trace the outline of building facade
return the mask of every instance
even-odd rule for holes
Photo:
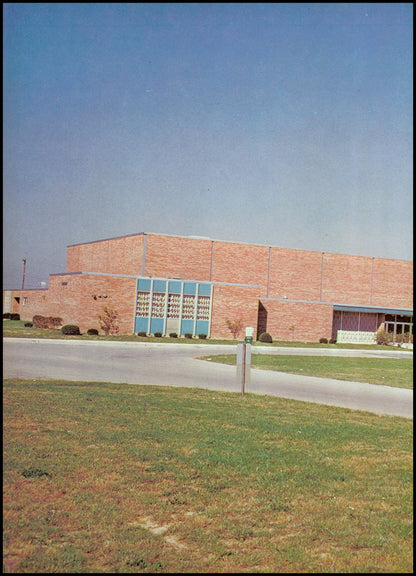
[[[411,339],[413,330],[413,263],[406,261],[309,251],[214,240],[198,237],[187,237],[148,233],[131,235],[68,246],[66,272],[50,275],[48,289],[5,291],[3,297],[3,311],[20,313],[21,319],[30,321],[35,314],[61,317],[64,324],[77,324],[83,332],[91,328],[100,329],[99,318],[105,306],[117,311],[120,333],[148,333],[205,335],[212,338],[232,338],[227,322],[241,320],[244,326],[253,327],[255,336],[268,331],[274,340],[315,341],[324,338],[355,342],[372,342],[376,331],[382,326],[399,338]]]

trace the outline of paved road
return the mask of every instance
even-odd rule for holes
[[[65,380],[101,381],[133,384],[196,387],[214,390],[241,392],[241,385],[237,380],[235,367],[195,359],[199,356],[209,357],[213,355],[236,353],[236,345],[217,346],[206,344],[177,344],[101,342],[70,340],[60,340],[5,338],[3,346],[3,377],[64,379]],[[413,418],[413,391],[386,386],[382,386],[252,369],[250,382],[244,390],[248,393],[255,393],[325,404],[389,415]],[[345,350],[256,347],[252,349],[253,353],[296,354],[301,355],[325,355],[378,357],[409,358],[413,353],[400,351]]]

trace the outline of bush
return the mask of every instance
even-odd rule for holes
[[[169,337],[172,338],[177,338],[178,336],[176,332],[171,332],[173,333],[169,333]]]
[[[11,313],[10,318],[10,320],[17,321],[21,320],[20,319],[20,314],[16,313]]]
[[[137,336],[143,337],[147,337],[147,333],[143,331],[141,331],[137,333]]]
[[[105,335],[114,334],[119,334],[118,319],[118,312],[108,307],[104,307],[103,314],[99,315],[100,326]]]
[[[233,339],[237,339],[238,336],[242,330],[244,326],[244,321],[241,319],[239,319],[232,321],[228,319],[227,318],[226,323],[226,324],[233,336]]]
[[[330,344],[336,344],[337,341],[336,338],[331,338],[329,341]]]
[[[28,322],[23,325],[26,327],[33,327],[33,323],[29,322]]]
[[[87,335],[98,335],[99,333],[97,329],[91,328],[93,329],[88,329],[87,331]]]
[[[62,323],[62,318],[56,317],[46,317],[39,315],[35,315],[32,320],[35,327],[41,329],[49,329],[47,328],[53,329],[58,328]]]
[[[7,312],[9,313],[4,313],[3,315],[3,319],[10,319],[11,315],[11,313]]]
[[[328,344],[328,339],[324,337],[325,338],[320,338],[319,343]]]
[[[267,332],[265,332],[261,334],[260,335],[258,340],[261,342],[266,343],[272,343],[272,339],[271,335]]]
[[[194,336],[190,333],[186,333],[185,336],[185,338],[192,339],[193,337]]]
[[[160,332],[155,332],[154,335],[154,337],[159,338],[163,337],[162,336],[162,333]]]
[[[78,326],[74,325],[64,325],[61,330],[62,334],[67,335],[80,335],[80,331]]]
[[[206,339],[207,337],[207,335],[205,334],[199,334],[198,337],[200,339]]]
[[[43,316],[39,315],[35,315],[32,319],[33,323],[36,328],[41,328],[39,329],[47,328],[47,324],[46,320],[48,320]]]
[[[393,334],[385,332],[384,330],[378,330],[376,336],[377,340],[376,340],[378,345],[389,345],[393,340]]]

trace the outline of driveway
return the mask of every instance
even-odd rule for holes
[[[182,344],[164,344],[154,343],[64,340],[5,338],[3,345],[3,377],[8,378],[29,378],[60,379],[74,381],[97,381],[149,385],[201,388],[220,391],[241,392],[241,384],[237,379],[235,367],[197,359],[198,355],[208,357],[219,354],[236,354],[236,345]],[[285,398],[330,405],[388,415],[413,418],[413,390],[383,386],[252,369],[250,381],[245,387],[245,393],[263,394]],[[344,356],[386,357],[411,358],[413,353],[399,351],[347,350],[259,347],[252,347],[252,353],[335,355]]]

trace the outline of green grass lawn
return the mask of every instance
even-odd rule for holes
[[[257,354],[253,353],[251,357],[251,367],[303,375],[384,385],[409,389],[413,389],[413,360],[407,357],[399,358],[352,358],[325,356],[275,355]],[[209,357],[210,361],[234,365],[236,364],[236,355],[218,355]]]
[[[376,415],[357,411],[250,394],[243,395],[203,390],[117,384],[5,379],[3,393],[3,571],[27,573],[168,572],[351,572],[413,572],[413,531],[412,420]]]

